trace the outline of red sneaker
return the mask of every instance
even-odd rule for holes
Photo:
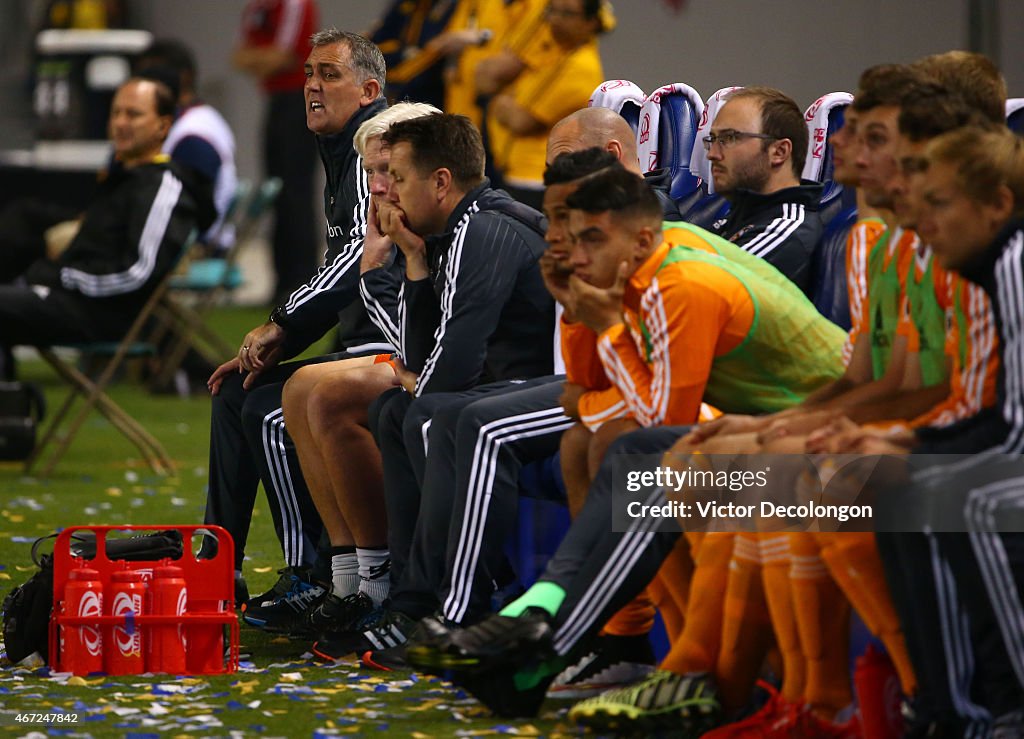
[[[799,723],[799,736],[817,739],[862,739],[863,735],[857,714],[853,715],[847,722],[840,724],[818,717],[809,709],[805,707],[801,712]]]
[[[779,693],[766,682],[758,681],[758,686],[767,691],[770,696],[767,702],[755,713],[739,721],[725,725],[702,735],[702,739],[789,739],[796,736],[802,711],[798,705],[785,701]]]

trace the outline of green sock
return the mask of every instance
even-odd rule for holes
[[[546,611],[554,617],[566,596],[565,591],[559,586],[553,583],[541,581],[534,584],[524,594],[500,611],[500,615],[514,618],[520,616],[528,607],[538,607]]]

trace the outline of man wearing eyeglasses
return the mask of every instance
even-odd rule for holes
[[[714,228],[717,233],[772,264],[808,294],[810,286],[810,264],[813,251],[821,237],[823,225],[817,211],[823,185],[800,178],[806,155],[808,132],[801,111],[794,101],[780,91],[765,87],[745,87],[732,92],[714,120],[710,133],[703,141],[710,163],[715,190],[732,204],[727,218]]]

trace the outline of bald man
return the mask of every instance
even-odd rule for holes
[[[422,482],[420,510],[409,558],[399,584],[394,585],[392,608],[415,620],[435,613],[452,624],[471,624],[489,613],[495,589],[515,583],[515,575],[504,556],[504,542],[515,529],[521,466],[556,454],[563,431],[575,422],[564,413],[560,401],[565,375],[558,374],[517,383],[492,383],[463,394],[434,415],[430,424],[430,450],[425,469],[416,473]],[[597,148],[611,153],[602,166],[618,161],[632,172],[640,174],[634,135],[627,122],[609,109],[587,107],[557,122],[549,135],[546,159],[550,163],[560,154]],[[403,666],[404,647],[367,651],[361,656],[365,667],[391,669]],[[674,205],[662,187],[659,196],[667,219],[680,219]],[[556,372],[562,372],[560,341],[556,335]]]
[[[671,178],[667,167],[643,174],[639,161],[635,134],[625,118],[608,108],[592,107],[578,110],[556,123],[549,134],[546,160],[549,165],[559,155],[595,147],[604,149],[614,155],[627,170],[636,174],[642,174],[657,196],[662,206],[665,221],[679,221],[683,220],[675,202],[669,196]]]

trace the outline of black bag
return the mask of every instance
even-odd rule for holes
[[[7,658],[15,665],[36,651],[49,664],[48,631],[53,602],[53,565],[52,554],[38,555],[38,549],[43,542],[58,535],[53,534],[34,541],[31,552],[32,560],[40,569],[27,582],[11,591],[4,599],[2,605],[2,629]],[[164,558],[179,559],[183,551],[183,539],[178,530],[167,530],[125,539],[112,539],[106,542],[106,554],[109,559],[133,561],[156,561]],[[70,547],[73,555],[90,559],[95,555],[96,547],[95,536],[88,530],[74,533]]]
[[[28,458],[35,447],[37,426],[45,416],[45,403],[43,395],[37,386],[31,383],[15,382],[0,382],[0,460],[23,460]]]

